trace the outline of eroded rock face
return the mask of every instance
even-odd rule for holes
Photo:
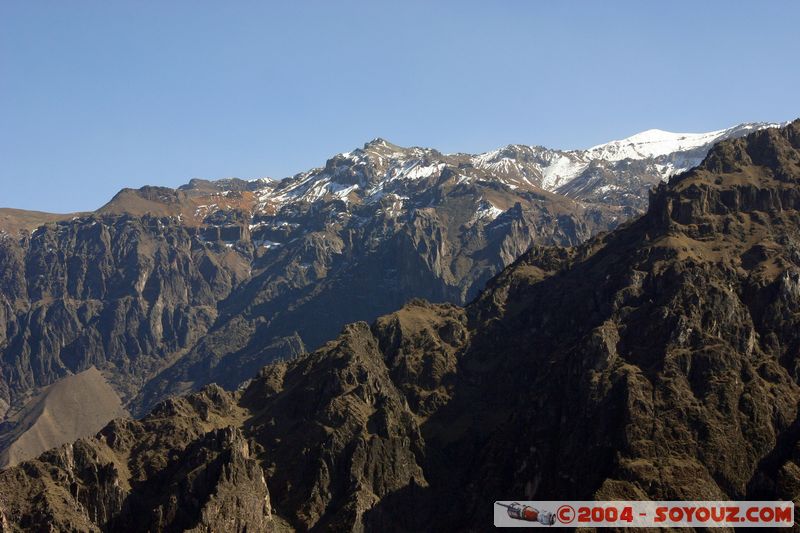
[[[5,483],[0,500],[0,506],[9,531],[23,530],[130,531],[266,531],[271,525],[271,507],[264,472],[251,454],[251,444],[237,428],[241,423],[243,412],[237,407],[233,396],[216,386],[185,399],[172,400],[161,405],[141,421],[116,420],[93,438],[79,440],[46,453],[37,460],[24,463],[20,470],[11,469],[1,474]]]
[[[222,253],[199,246],[188,229],[154,218],[117,217],[85,220],[42,227],[20,243],[8,238],[2,240],[2,256],[7,262],[2,289],[3,324],[2,365],[2,395],[13,403],[18,395],[94,365],[108,373],[115,388],[128,397],[136,391],[142,380],[162,366],[175,352],[187,349],[212,325],[217,316],[217,305],[247,276],[248,258],[239,254]]]

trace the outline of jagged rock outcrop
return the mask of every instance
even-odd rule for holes
[[[45,453],[38,460],[26,462],[19,470],[11,469],[3,478],[6,483],[0,497],[0,511],[5,522],[4,531],[54,530],[65,531],[272,531],[271,505],[264,472],[253,456],[252,445],[239,429],[243,413],[228,392],[214,386],[185,399],[171,400],[161,405],[141,421],[119,420],[112,423],[94,437],[80,440]]]
[[[493,502],[498,499],[800,499],[800,408],[800,253],[800,216],[791,191],[800,188],[800,120],[780,130],[762,132],[718,146],[703,164],[656,191],[647,215],[573,249],[534,247],[505,270],[467,308],[416,300],[369,325],[356,322],[315,352],[267,366],[242,390],[233,394],[217,389],[162,404],[141,422],[120,421],[80,444],[98,451],[85,462],[83,486],[101,487],[92,503],[65,491],[64,448],[0,473],[0,508],[9,527],[53,523],[109,529],[108,516],[125,516],[117,496],[99,465],[122,465],[107,451],[118,449],[131,476],[150,489],[136,493],[152,527],[165,529],[199,520],[203,505],[185,506],[186,516],[172,516],[168,488],[184,472],[214,469],[221,450],[248,448],[236,461],[242,485],[253,492],[261,468],[267,485],[271,524],[256,522],[257,498],[242,500],[241,507],[219,513],[250,530],[289,526],[300,530],[389,531],[484,530],[491,522]],[[236,493],[228,475],[206,475]],[[135,452],[140,441],[156,453]],[[166,444],[177,453],[159,455]]]

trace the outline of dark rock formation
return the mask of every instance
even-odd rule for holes
[[[119,420],[112,423],[94,438],[81,440],[46,453],[37,461],[25,463],[21,471],[9,470],[8,483],[0,496],[0,511],[7,530],[116,531],[264,531],[272,524],[271,507],[263,470],[252,456],[251,444],[234,425],[241,422],[242,411],[237,408],[229,394],[218,388],[212,387],[190,398],[170,401],[160,406],[141,421]]]

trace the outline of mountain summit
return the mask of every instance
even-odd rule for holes
[[[675,133],[657,129],[650,129],[622,140],[613,141],[592,147],[585,151],[594,158],[612,161],[626,159],[637,159],[656,158],[680,152],[690,152],[700,149],[708,150],[710,146],[722,140],[740,137],[750,133],[764,129],[784,126],[787,124],[761,123],[745,123],[730,128],[704,133]]]

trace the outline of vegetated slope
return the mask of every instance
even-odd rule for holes
[[[73,441],[81,437],[91,436],[104,427],[110,420],[127,415],[119,398],[96,368],[90,366],[88,370],[65,378],[47,387],[20,412],[15,415],[14,430],[2,437],[11,444],[0,453],[0,468],[16,464],[23,460],[30,459],[55,446]]]
[[[496,499],[800,499],[798,335],[800,316],[800,120],[782,129],[764,131],[716,146],[702,164],[655,191],[647,215],[613,232],[574,249],[535,247],[490,282],[479,298],[466,308],[416,301],[370,325],[356,322],[316,352],[265,367],[244,391],[228,396],[214,390],[167,403],[141,422],[114,423],[100,434],[0,474],[0,513],[10,529],[84,522],[106,530],[126,517],[134,502],[153,517],[163,517],[174,497],[167,489],[151,489],[189,468],[208,468],[221,447],[208,444],[222,425],[249,442],[226,472],[252,472],[220,493],[242,495],[215,516],[251,530],[269,530],[288,523],[300,530],[483,530],[489,526]],[[174,453],[141,469],[143,456],[127,454],[132,445],[172,438]],[[247,495],[255,493],[250,482],[264,474],[272,512],[256,515]],[[181,524],[190,527],[206,524],[208,491],[202,491]],[[174,405],[206,405],[209,394],[224,397],[202,423]],[[117,499],[99,520],[90,512],[113,493]],[[124,466],[139,473],[142,484],[128,484]],[[67,458],[77,449],[85,450],[77,464]],[[140,427],[134,438],[120,425]],[[179,423],[188,425],[181,433],[170,429]],[[209,461],[196,459],[203,449]]]

